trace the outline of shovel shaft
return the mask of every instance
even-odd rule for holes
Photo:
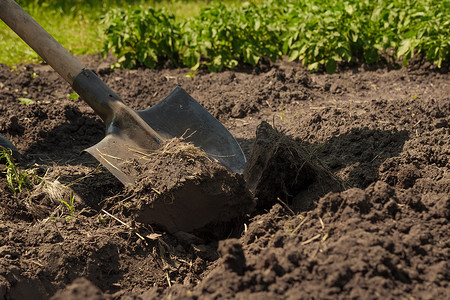
[[[47,32],[27,13],[15,2],[11,0],[0,0],[0,18],[20,37],[61,76],[72,86],[75,77],[80,73],[84,66],[76,59],[64,48]]]
[[[102,119],[107,127],[113,120],[113,119],[117,114],[113,107],[114,102],[123,102],[121,98],[113,91],[89,69],[84,69],[74,78],[72,86],[73,88],[82,98]]]

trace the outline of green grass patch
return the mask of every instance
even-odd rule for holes
[[[67,201],[60,199],[60,201],[67,209],[69,213],[69,214],[66,218],[66,219],[70,219],[74,217],[74,205],[75,197],[72,191],[70,191],[69,196],[69,200]]]
[[[28,189],[41,180],[39,176],[32,170],[20,170],[17,164],[12,156],[11,150],[0,147],[0,161],[4,161],[5,165],[3,172],[6,176],[8,186],[12,193],[15,194],[22,192],[24,189]]]

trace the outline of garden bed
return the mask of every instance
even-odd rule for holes
[[[13,69],[0,64],[0,134],[11,140],[21,153],[20,170],[31,170],[42,179],[16,195],[9,189],[5,175],[0,175],[0,299],[118,299],[231,298],[309,299],[394,298],[443,299],[448,292],[449,284],[450,152],[450,75],[426,64],[411,63],[408,69],[394,69],[384,65],[343,69],[335,74],[309,73],[299,63],[260,64],[257,68],[211,73],[200,71],[192,78],[185,76],[189,69],[165,69],[109,70],[107,62],[94,56],[79,57],[134,109],[145,109],[164,97],[177,85],[181,86],[226,126],[236,138],[250,160],[244,175],[234,179],[247,187],[235,183],[245,211],[231,223],[206,224],[203,228],[170,233],[151,221],[141,222],[126,203],[145,198],[144,190],[128,190],[83,150],[103,139],[104,125],[83,101],[71,99],[72,90],[47,65],[23,65]],[[205,181],[209,188],[223,178],[211,176]],[[33,103],[25,106],[18,98],[32,99]],[[72,212],[62,201],[71,204]]]

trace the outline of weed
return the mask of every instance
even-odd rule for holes
[[[67,94],[67,97],[75,101],[77,101],[79,99],[79,95],[76,93],[69,93],[71,94]]]
[[[5,167],[3,172],[6,176],[8,186],[12,193],[15,194],[22,192],[22,190],[26,188],[30,188],[33,182],[41,179],[36,175],[35,171],[31,170],[20,171],[17,164],[12,156],[12,151],[4,148],[0,148],[0,161],[5,160]]]
[[[69,196],[69,200],[67,201],[60,199],[60,201],[69,211],[69,216],[66,217],[66,219],[70,219],[74,217],[74,203],[75,197],[72,191],[70,191]]]
[[[284,103],[282,103],[279,108],[280,114],[280,118],[283,123],[285,120],[285,115],[286,111],[284,105]]]

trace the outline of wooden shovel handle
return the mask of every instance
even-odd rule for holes
[[[13,0],[0,0],[0,18],[23,40],[59,74],[72,86],[75,78],[82,70],[85,67],[75,58],[44,29],[27,13]]]

